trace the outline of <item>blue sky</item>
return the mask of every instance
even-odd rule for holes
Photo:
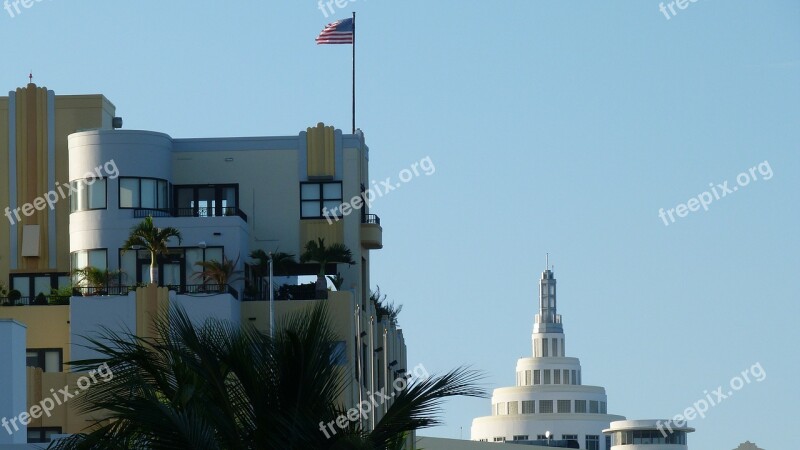
[[[654,0],[584,2],[504,1],[492,2],[355,0],[326,18],[312,0],[273,2],[43,0],[13,18],[0,9],[0,38],[4,44],[0,83],[7,91],[23,85],[31,69],[37,82],[61,94],[103,93],[115,104],[128,129],[151,129],[182,137],[294,134],[320,121],[350,129],[350,46],[314,46],[314,38],[326,23],[358,10],[358,120],[371,148],[371,173],[378,180],[393,176],[428,155],[435,164],[436,174],[418,177],[373,204],[384,226],[384,249],[373,254],[372,278],[391,299],[404,305],[400,319],[408,344],[409,363],[440,372],[467,363],[486,372],[487,388],[513,385],[516,358],[529,355],[537,282],[548,251],[559,283],[559,312],[564,315],[568,354],[582,358],[584,383],[606,386],[610,412],[633,418],[672,417],[758,362],[767,374],[709,410],[689,438],[692,450],[731,449],[747,439],[766,449],[781,450],[792,437],[789,418],[796,415],[798,359],[798,208],[800,156],[800,3],[793,1],[698,0],[667,20]],[[709,183],[736,185],[736,176],[766,161],[772,173],[666,226],[657,214],[710,190]],[[489,400],[456,400],[445,405],[445,425],[424,434],[467,438],[472,417],[489,414]]]

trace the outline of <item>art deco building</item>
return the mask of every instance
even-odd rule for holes
[[[480,417],[472,421],[471,440],[495,442],[516,441],[536,441],[574,448],[593,450],[610,450],[610,436],[604,436],[603,432],[612,421],[624,420],[623,416],[607,414],[607,399],[604,387],[583,385],[583,374],[579,359],[566,356],[566,344],[561,315],[557,313],[556,282],[552,270],[547,269],[543,272],[539,285],[539,306],[534,323],[532,336],[533,356],[519,359],[516,368],[516,386],[495,389],[491,400],[492,412],[490,416]]]

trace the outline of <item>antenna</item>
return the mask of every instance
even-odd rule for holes
[[[32,83],[33,75],[32,76],[32,71],[30,71],[29,74],[29,82]]]
[[[549,266],[549,253],[546,253],[546,268],[544,269],[548,270]]]

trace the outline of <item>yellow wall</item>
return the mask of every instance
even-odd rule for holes
[[[27,329],[26,348],[61,348],[63,352],[63,362],[70,361],[70,346],[69,305],[50,305],[48,306],[6,306],[0,307],[0,318],[14,319],[26,325]]]
[[[333,178],[335,174],[335,152],[334,127],[330,126],[326,127],[323,123],[319,123],[315,128],[307,128],[307,174],[309,178],[324,177],[329,178]]]
[[[16,90],[16,104],[15,121],[17,171],[17,207],[29,202],[52,189],[48,179],[48,172],[50,164],[48,150],[48,131],[52,127],[55,133],[55,182],[68,183],[68,150],[67,135],[83,129],[109,128],[115,112],[114,105],[101,95],[55,96],[55,123],[49,123],[48,112],[48,89],[29,84]],[[48,208],[36,212],[30,217],[22,217],[21,224],[36,224],[40,226],[39,257],[24,257],[10,254],[10,239],[17,239],[17,248],[21,250],[22,226],[16,236],[10,236],[10,224],[4,216],[0,222],[0,282],[7,284],[12,258],[17,261],[16,273],[41,272],[69,272],[69,200],[62,200],[57,203],[54,213]],[[6,207],[10,205],[7,170],[9,166],[9,120],[8,97],[0,97],[0,213],[4,213]],[[56,214],[56,267],[50,267],[49,242],[49,214]]]
[[[9,164],[8,143],[9,139],[8,120],[8,97],[0,97],[0,169],[5,168],[4,172],[0,172],[0,209],[0,213],[4,213],[6,208],[10,203],[9,199],[8,178],[6,174]],[[10,247],[9,235],[10,231],[10,224],[4,215],[0,220],[0,283],[5,284],[8,282]]]

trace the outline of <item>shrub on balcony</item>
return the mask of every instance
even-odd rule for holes
[[[326,266],[331,263],[345,263],[349,265],[357,264],[353,261],[351,250],[341,243],[336,243],[326,246],[323,238],[318,238],[316,241],[312,240],[307,242],[304,252],[300,258],[301,263],[311,262],[315,262],[320,265],[320,270],[317,278],[315,290],[317,299],[326,299],[328,294],[326,278]]]

